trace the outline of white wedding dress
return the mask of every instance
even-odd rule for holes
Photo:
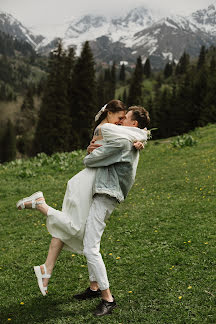
[[[62,211],[59,211],[49,206],[47,217],[47,228],[50,234],[64,242],[64,249],[80,254],[83,254],[83,239],[85,231],[85,225],[89,212],[93,197],[93,190],[97,168],[86,168],[70,179],[67,184],[67,187],[62,206]],[[112,124],[103,124],[101,129],[103,140],[96,143],[100,144],[117,139],[125,138],[132,142],[137,141],[147,141],[147,131],[134,127],[119,126]]]

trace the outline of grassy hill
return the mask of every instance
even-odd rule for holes
[[[50,239],[45,226],[46,220],[39,212],[28,210],[18,212],[15,207],[16,201],[38,190],[43,190],[48,204],[60,210],[68,179],[83,168],[82,160],[86,152],[81,151],[64,154],[56,154],[51,157],[43,155],[33,159],[16,161],[0,166],[0,223],[1,251],[0,268],[0,323],[71,323],[140,323],[153,324],[216,323],[215,304],[215,247],[216,229],[215,215],[216,205],[215,194],[216,148],[215,142],[216,134],[216,124],[194,130],[192,134],[197,141],[197,145],[191,147],[173,148],[169,139],[149,142],[145,149],[141,154],[135,183],[127,199],[113,213],[108,223],[103,237],[101,246],[110,281],[111,287],[119,306],[111,316],[95,320],[91,313],[97,304],[98,300],[78,302],[71,297],[88,286],[88,276],[85,258],[63,251],[58,261],[49,284],[49,294],[45,298],[40,294],[33,272],[33,266],[44,263]]]

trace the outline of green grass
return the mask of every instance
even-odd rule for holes
[[[119,306],[111,316],[95,319],[91,314],[99,300],[79,302],[73,299],[72,295],[88,287],[88,276],[85,258],[63,250],[58,261],[49,284],[49,294],[45,298],[41,295],[37,286],[32,267],[45,261],[49,243],[51,238],[44,225],[46,221],[44,217],[36,211],[26,210],[18,212],[15,207],[16,200],[38,190],[43,190],[48,204],[60,209],[68,179],[82,169],[82,159],[85,153],[81,151],[76,154],[58,154],[51,158],[41,157],[37,159],[11,163],[0,167],[0,206],[1,224],[0,233],[1,241],[0,250],[1,254],[0,265],[0,323],[128,323],[165,324],[216,323],[215,298],[215,272],[216,268],[215,255],[215,240],[216,236],[215,215],[216,206],[215,193],[216,147],[215,143],[216,133],[216,125],[211,125],[194,131],[192,135],[199,142],[194,147],[172,148],[169,140],[150,141],[141,155],[135,184],[128,197],[112,214],[102,239],[101,249],[108,272],[112,291]]]

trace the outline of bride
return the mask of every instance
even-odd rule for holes
[[[24,198],[17,202],[17,209],[34,208],[38,210],[43,214],[47,216],[47,228],[52,237],[46,261],[43,265],[33,267],[38,280],[38,284],[42,294],[45,296],[47,292],[47,285],[58,256],[62,249],[69,250],[79,254],[83,254],[83,241],[85,230],[86,221],[88,216],[94,193],[93,190],[97,168],[86,168],[69,180],[63,202],[62,211],[59,211],[46,204],[45,199],[42,192],[37,192],[29,197]],[[125,112],[126,108],[122,102],[118,100],[112,100],[99,111],[95,118],[97,125],[95,129],[91,147],[99,147],[105,142],[113,141],[120,138],[127,139],[133,142],[136,149],[144,148],[142,142],[147,141],[147,131],[136,127],[118,126],[122,124],[125,118]]]

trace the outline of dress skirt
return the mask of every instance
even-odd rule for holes
[[[80,172],[70,179],[67,184],[67,187],[62,206],[62,211],[59,211],[49,206],[47,217],[47,228],[52,237],[59,238],[64,244],[63,249],[72,251],[79,254],[83,254],[83,238],[84,238],[86,222],[88,217],[93,197],[93,191],[96,173],[96,168],[86,168]]]

